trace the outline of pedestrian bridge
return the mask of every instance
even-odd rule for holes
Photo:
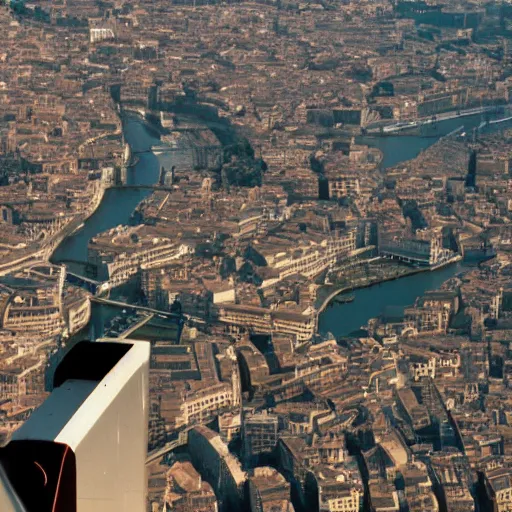
[[[143,190],[164,191],[171,192],[174,190],[172,187],[168,187],[160,185],[130,185],[123,184],[119,185],[114,185],[107,187],[110,189],[118,189],[139,190]]]
[[[187,319],[186,315],[156,309],[144,306],[137,305],[100,297],[95,295],[91,300],[96,303],[119,307],[132,309],[137,310],[144,311],[165,317],[169,319],[174,319],[178,323],[182,321]]]
[[[66,277],[66,281],[71,284],[84,288],[94,295],[108,291],[110,288],[110,283],[106,282],[103,283],[87,277],[68,271],[67,270]]]

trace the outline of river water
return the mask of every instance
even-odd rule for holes
[[[443,282],[467,268],[463,263],[457,263],[433,272],[424,272],[393,281],[387,282],[367,288],[354,291],[355,301],[346,304],[332,303],[319,317],[319,331],[324,334],[330,333],[337,337],[346,336],[358,330],[362,326],[366,325],[367,321],[389,311],[402,312],[404,307],[412,305],[417,297],[429,290],[437,289]],[[476,115],[439,122],[435,128],[429,127],[427,136],[410,136],[370,137],[360,138],[361,142],[379,148],[383,153],[382,167],[386,168],[414,158],[422,151],[428,148],[444,136],[463,125],[463,130],[469,135],[473,129],[479,127],[482,121],[482,115]],[[512,122],[504,122],[483,127],[479,133],[488,133],[512,127]]]
[[[347,335],[365,325],[369,318],[375,317],[391,306],[402,308],[413,303],[416,297],[428,290],[437,288],[446,280],[463,269],[459,263],[434,272],[427,272],[355,291],[355,301],[348,304],[334,304],[323,312],[319,320],[319,331],[325,333],[330,332],[336,336]],[[84,224],[81,230],[65,240],[57,249],[52,260],[56,262],[70,260],[86,262],[88,241],[94,236],[117,225],[129,223],[132,214],[139,202],[152,191],[145,190],[112,189],[107,191],[101,204],[97,210]],[[440,138],[464,124],[466,133],[481,123],[481,115],[440,122],[435,129],[429,129],[429,136],[396,136],[377,138],[366,137],[361,141],[379,148],[384,153],[382,167],[389,167],[413,158]],[[137,165],[128,170],[128,185],[145,185],[157,183],[160,166],[165,165],[168,169],[171,164],[166,156],[157,157],[152,153],[141,153]],[[142,122],[135,118],[128,118],[124,125],[125,138],[134,151],[143,151],[160,142],[158,136],[148,130]],[[93,314],[96,335],[100,335],[104,322],[113,315],[103,308],[99,311],[96,304]],[[490,126],[482,131],[498,130],[511,125],[509,122]]]
[[[334,302],[324,310],[319,319],[319,332],[324,333],[331,333],[336,336],[346,336],[364,326],[370,318],[374,318],[384,313],[392,313],[401,312],[405,306],[412,305],[417,297],[426,291],[436,289],[449,278],[467,269],[462,263],[456,263],[432,272],[428,271],[354,291],[351,295],[355,295],[355,300],[350,303],[342,304]]]
[[[104,197],[100,205],[93,215],[85,221],[83,227],[73,235],[64,240],[54,253],[52,261],[57,262],[66,262],[70,270],[83,276],[84,270],[84,265],[77,262],[87,263],[88,244],[90,239],[100,233],[121,224],[129,224],[132,214],[139,203],[152,192],[148,189],[110,189],[105,192]],[[127,185],[153,185],[158,181],[161,164],[165,166],[167,162],[161,161],[152,152],[138,154],[139,162],[127,170]],[[151,146],[160,143],[158,135],[148,129],[141,120],[134,117],[128,117],[124,123],[125,138],[134,152],[150,150]],[[120,314],[120,309],[93,303],[92,308],[92,317],[89,327],[89,338],[95,339],[104,335],[106,326],[113,317]],[[114,296],[130,297],[127,289],[115,290]],[[83,332],[79,336],[83,339]]]
[[[425,135],[421,136],[413,135],[401,135],[386,137],[362,137],[358,139],[364,143],[380,149],[383,154],[383,159],[381,164],[383,168],[392,167],[404,161],[415,158],[420,152],[426,149],[435,143],[442,137],[447,135],[462,126],[464,127],[462,131],[470,136],[475,128],[479,127],[483,119],[483,115],[472,115],[474,116],[461,117],[439,122],[432,126],[425,127],[422,131]],[[511,128],[512,122],[506,122],[483,126],[478,132],[483,134],[504,129],[506,127]],[[490,115],[489,118],[494,118],[494,115]]]
[[[80,231],[69,237],[58,247],[53,256],[53,261],[57,262],[61,261],[72,260],[87,262],[87,249],[89,240],[97,234],[121,224],[129,224],[131,216],[138,204],[151,193],[151,190],[121,189],[110,189],[106,192],[101,204],[95,212],[84,224]],[[139,154],[137,165],[128,169],[127,185],[154,185],[159,179],[160,161],[152,152]],[[145,127],[143,123],[135,118],[128,118],[124,124],[125,139],[131,146],[133,151],[142,151],[150,149],[152,145],[159,143],[159,138]]]

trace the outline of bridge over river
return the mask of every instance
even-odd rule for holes
[[[94,302],[110,306],[115,306],[123,308],[136,310],[143,311],[155,314],[169,319],[173,319],[180,322],[185,320],[189,318],[188,316],[177,313],[161,310],[145,306],[133,304],[129,304],[121,301],[103,298],[98,296],[95,296],[90,299]]]

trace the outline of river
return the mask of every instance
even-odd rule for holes
[[[413,303],[416,297],[427,290],[437,288],[448,278],[461,271],[461,264],[456,264],[434,272],[427,272],[355,291],[355,301],[349,304],[335,304],[325,310],[319,318],[319,331],[325,333],[330,332],[336,336],[346,335],[364,325],[370,318],[380,315],[388,305],[402,308]],[[86,262],[88,241],[94,236],[117,225],[129,223],[133,212],[140,201],[152,192],[148,190],[132,190],[112,189],[107,191],[101,204],[97,210],[84,224],[81,230],[65,240],[54,253],[53,261],[57,262],[70,260]],[[384,156],[382,166],[388,167],[413,158],[444,135],[464,124],[466,133],[481,123],[481,116],[472,116],[438,123],[435,133],[428,137],[413,136],[367,137],[361,140],[382,150]],[[145,185],[157,183],[160,166],[170,167],[169,156],[156,157],[153,153],[144,153],[139,155],[139,162],[128,170],[128,185]],[[158,136],[148,130],[141,120],[129,117],[124,124],[125,138],[134,151],[143,151],[160,142]],[[95,335],[100,335],[105,321],[113,315],[95,305],[93,311]],[[489,126],[484,131],[502,129],[512,123],[505,123]]]
[[[331,333],[336,336],[346,336],[364,326],[370,318],[376,317],[383,313],[401,312],[405,306],[412,305],[417,297],[426,291],[436,289],[449,278],[467,269],[463,263],[457,263],[432,272],[428,271],[354,291],[351,295],[355,296],[354,301],[346,304],[333,303],[324,310],[319,319],[319,332],[324,333]]]
[[[87,250],[89,240],[97,234],[121,224],[129,224],[131,216],[138,204],[151,193],[151,190],[119,189],[110,189],[105,192],[103,200],[94,214],[85,222],[83,227],[73,235],[64,240],[54,253],[52,260],[56,262],[72,260],[87,262]],[[128,169],[127,185],[152,185],[158,181],[160,165],[159,159],[151,152],[138,155],[139,160],[137,165]],[[159,138],[148,130],[142,122],[136,118],[128,117],[124,123],[125,138],[134,151],[143,151],[151,148],[151,146],[159,142]],[[73,269],[73,264],[69,265]]]
[[[420,152],[426,149],[435,143],[442,137],[447,135],[462,126],[464,126],[463,130],[468,136],[472,134],[473,129],[478,128],[484,118],[483,114],[457,118],[438,122],[432,126],[424,127],[425,136],[409,135],[401,135],[378,137],[359,137],[358,141],[380,149],[383,153],[382,168],[392,167],[404,161],[415,158]],[[478,132],[484,134],[512,127],[512,121],[483,126]],[[489,114],[489,118],[493,119],[495,115]]]
[[[110,189],[105,192],[104,197],[99,207],[91,217],[86,220],[82,228],[74,234],[63,241],[53,255],[52,261],[56,263],[65,262],[70,270],[82,275],[84,271],[84,265],[77,262],[87,263],[88,246],[89,240],[97,234],[121,224],[128,224],[135,209],[140,202],[152,192],[148,189]],[[151,185],[157,183],[159,176],[160,166],[168,164],[150,152],[138,155],[138,164],[128,169],[127,180],[127,185]],[[125,138],[134,152],[148,150],[153,145],[158,144],[160,140],[157,134],[149,130],[141,120],[135,117],[127,117],[124,122],[124,128]],[[92,319],[90,323],[89,336],[93,339],[103,336],[105,326],[112,318],[120,313],[119,309],[96,304],[92,304]],[[115,296],[122,295],[129,298],[129,288],[125,287],[121,290],[116,290]]]
[[[446,280],[467,268],[463,263],[457,263],[433,272],[425,272],[354,291],[355,300],[350,303],[341,304],[336,302],[327,307],[319,319],[319,333],[330,333],[337,337],[346,336],[358,330],[362,326],[366,325],[368,320],[388,311],[403,311],[404,307],[412,305],[417,297],[426,291],[436,289]],[[359,141],[380,149],[383,153],[382,168],[392,167],[404,161],[415,158],[418,154],[438,141],[440,137],[444,136],[464,125],[464,131],[468,134],[482,123],[482,115],[447,120],[438,123],[435,129],[429,128],[429,136],[410,136],[404,135],[384,137],[361,137]],[[483,127],[479,132],[486,133],[512,127],[511,121]]]

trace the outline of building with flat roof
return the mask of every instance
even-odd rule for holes
[[[352,481],[343,470],[330,466],[319,465],[314,468],[312,474],[314,478],[318,495],[318,508],[319,512],[359,512],[362,508],[364,492],[361,483]]]
[[[242,417],[242,454],[244,467],[252,467],[257,464],[262,457],[270,455],[274,450],[277,444],[278,436],[278,416],[265,411],[257,413],[244,411]]]
[[[396,259],[408,263],[415,264],[421,266],[434,266],[446,262],[455,256],[454,252],[443,247],[442,237],[440,232],[432,232],[430,237],[426,239],[422,239],[403,235],[404,234],[382,233],[379,237],[379,254],[385,257]]]
[[[200,475],[189,461],[175,462],[167,472],[167,484],[165,492],[165,507],[164,512],[218,512],[218,505],[216,496],[210,484],[202,480]]]
[[[241,504],[244,494],[244,486],[247,476],[236,457],[231,454],[227,446],[222,440],[219,434],[204,426],[197,426],[190,430],[188,440],[189,450],[194,466],[201,475],[203,479],[210,483],[213,488],[218,499],[220,512],[228,510],[240,510]]]
[[[275,469],[267,466],[255,468],[253,473],[249,478],[249,491],[250,512],[294,512],[294,508],[291,501],[290,494],[290,485],[283,476]]]
[[[488,510],[494,512],[506,512],[512,509],[512,473],[510,468],[498,468],[484,473],[484,482],[486,494]]]

